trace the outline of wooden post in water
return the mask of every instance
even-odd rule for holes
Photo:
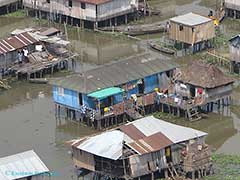
[[[68,36],[67,25],[65,21],[64,23],[64,27],[66,38],[67,42],[68,40]]]

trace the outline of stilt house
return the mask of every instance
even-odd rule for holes
[[[21,153],[5,157],[0,158],[0,179],[3,180],[51,180],[49,170],[36,153],[32,150]]]
[[[21,0],[0,0],[0,15],[6,14],[16,11],[21,8]]]
[[[125,116],[135,119],[139,117],[143,112],[153,111],[153,107],[155,103],[155,93],[156,89],[164,89],[168,87],[168,79],[171,77],[176,65],[170,63],[160,59],[154,58],[146,54],[136,56],[128,58],[128,59],[107,65],[88,71],[81,75],[75,75],[55,80],[50,84],[53,84],[53,98],[56,105],[57,115],[62,108],[66,109],[68,116],[81,121],[85,120],[90,121],[89,123],[99,128],[104,127],[122,122]]]
[[[24,48],[26,48],[31,52],[35,50],[35,45],[40,42],[33,37],[27,32],[14,36],[12,36],[8,38],[1,40],[0,41],[0,68],[7,68],[10,64],[14,63],[17,59],[17,55],[18,51],[20,51]]]
[[[240,17],[240,1],[238,0],[225,0],[225,7],[226,15],[229,17],[236,18],[234,19],[239,19]]]
[[[89,173],[93,173],[94,178],[108,177],[112,179],[139,179],[143,177],[150,179],[160,178],[177,175],[177,171],[181,174],[191,173],[193,178],[197,175],[197,178],[201,176],[199,172],[209,172],[211,167],[210,156],[210,151],[208,147],[205,143],[205,139],[207,133],[173,124],[157,119],[152,116],[150,116],[135,121],[122,126],[118,129],[106,132],[90,137],[70,141],[73,153],[73,162],[78,171],[78,176],[83,176]]]
[[[128,20],[128,16],[136,11],[138,6],[138,0],[120,0],[122,1],[116,0],[46,0],[23,0],[24,6],[30,9],[34,10],[34,14],[40,17],[40,18],[45,16],[51,18],[61,22],[66,22],[71,24],[75,24],[79,25],[84,26],[84,23],[92,25],[97,28],[98,24],[107,25],[117,25],[118,20],[122,19],[127,22]]]
[[[178,94],[184,97],[189,98],[195,100],[192,102],[196,105],[201,106],[212,104],[223,100],[223,104],[229,104],[231,95],[233,88],[234,79],[226,76],[222,71],[212,64],[206,64],[198,62],[195,62],[187,66],[181,68],[179,73],[176,79],[175,90],[176,94]]]
[[[213,20],[207,17],[192,13],[188,13],[188,14],[178,16],[170,19],[170,21],[169,38],[174,41],[175,41],[175,46],[177,46],[177,48],[186,49],[184,50],[190,49],[190,52],[194,53],[203,50],[203,49],[212,47],[212,42],[210,42],[214,39],[215,35],[215,26]]]
[[[232,72],[239,74],[240,74],[240,35],[238,35],[234,37],[230,40],[229,48],[230,50],[230,54],[231,66]]]

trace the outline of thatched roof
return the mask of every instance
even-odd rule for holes
[[[226,76],[221,70],[214,65],[212,64],[206,64],[198,62],[193,62],[195,63],[190,64],[187,66],[183,67],[180,69],[181,73],[181,75],[177,77],[177,80],[182,82],[188,84],[205,88],[213,88],[230,84],[234,82],[234,79]]]

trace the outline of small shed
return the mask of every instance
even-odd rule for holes
[[[234,19],[239,19],[240,17],[240,1],[238,0],[225,0],[225,7],[226,15],[229,17],[236,18]]]
[[[179,43],[178,42],[182,43],[182,48],[186,48],[193,47],[192,51],[193,53],[212,46],[211,40],[215,37],[215,26],[213,20],[207,17],[192,13],[188,13],[188,14],[178,16],[170,19],[169,36],[170,39],[175,41],[175,43]]]
[[[35,44],[39,43],[39,41],[33,37],[30,33],[26,32],[0,40],[0,68],[5,68],[16,61],[17,57],[17,53],[24,48],[26,48],[31,52],[35,50]]]
[[[199,103],[199,105],[203,105],[207,104],[211,102],[211,103],[226,99],[230,98],[233,88],[234,79],[225,75],[221,70],[214,65],[212,64],[207,64],[200,62],[195,62],[193,63],[188,65],[184,67],[180,68],[179,77],[178,75],[177,80],[175,86],[175,90],[177,94],[191,98],[195,98]]]
[[[28,179],[35,180],[50,180],[50,177],[49,170],[36,153],[32,150],[31,150],[29,151],[28,151],[13,155],[5,157],[0,158],[0,179],[3,180],[30,180]]]
[[[174,166],[182,166],[181,162],[185,160],[182,152],[184,151],[188,155],[188,147],[194,143],[199,144],[194,149],[200,153],[205,146],[206,148],[205,139],[207,133],[169,123],[159,119],[154,118],[152,115],[135,121],[122,126],[120,128],[89,137],[81,138],[83,139],[73,140],[67,143],[71,145],[73,152],[73,159],[75,166],[79,169],[79,174],[84,176],[84,172],[88,171],[96,174],[100,176],[106,176],[118,179],[135,179],[143,177],[143,176],[154,179],[154,174],[161,175],[165,170],[165,178],[168,173],[168,167],[174,168]],[[200,161],[205,162],[200,165],[205,166],[207,171],[210,160],[210,152],[208,149],[208,153],[204,155]],[[196,171],[201,167],[195,167],[195,169],[191,169],[191,173]],[[187,167],[193,167],[190,162]],[[197,149],[197,147],[201,147],[201,149]]]
[[[238,36],[234,36],[231,40],[230,38],[229,43],[230,57],[232,68],[232,72],[239,74],[240,74],[240,35],[236,35]]]
[[[25,8],[31,11],[33,10],[39,18],[52,18],[51,13],[56,14],[54,20],[61,22],[60,23],[64,22],[84,27],[85,26],[98,27],[98,25],[103,26],[110,25],[108,26],[116,25],[121,22],[128,22],[129,17],[137,11],[138,5],[138,0],[120,0],[122,1],[116,0],[53,0],[49,1],[43,0],[39,0],[36,2],[33,0],[23,0],[23,4]]]

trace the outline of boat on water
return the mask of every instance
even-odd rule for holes
[[[150,42],[148,43],[150,47],[151,48],[160,52],[170,55],[174,55],[175,53],[176,52],[172,49],[165,47],[153,42]]]
[[[161,33],[166,31],[165,25],[159,24],[148,24],[146,25],[134,25],[124,26],[110,27],[106,27],[100,28],[98,29],[102,31],[106,31],[111,32],[109,31],[116,32],[121,32],[126,35],[136,36],[141,35],[150,34]]]

